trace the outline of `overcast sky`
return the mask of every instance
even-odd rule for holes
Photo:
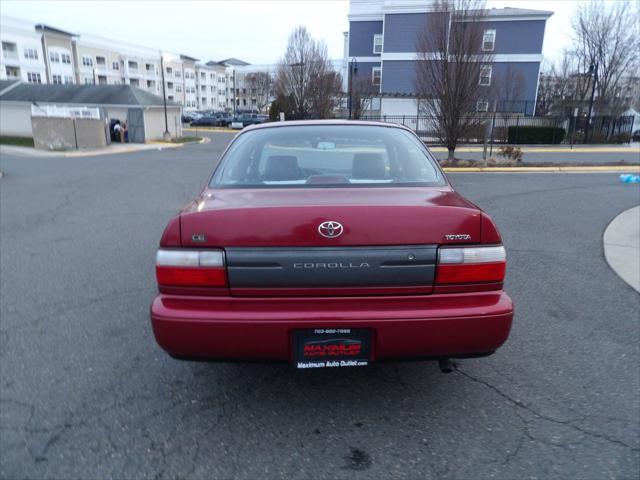
[[[341,58],[343,51],[343,31],[348,30],[348,0],[246,1],[242,0],[190,1],[59,1],[1,0],[1,13],[37,23],[44,23],[76,33],[115,38],[123,42],[189,55],[206,61],[236,57],[252,63],[275,63],[283,53],[289,32],[297,25],[306,25],[312,35],[326,40],[331,58]],[[489,0],[488,6],[500,8],[507,6],[555,11],[548,22],[543,53],[550,58],[558,56],[569,43],[571,18],[577,2],[566,0]]]

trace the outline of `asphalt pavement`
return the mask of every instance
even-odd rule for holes
[[[602,235],[608,223],[619,213],[640,203],[639,186],[619,183],[616,173],[578,174],[465,173],[449,175],[456,188],[491,214],[501,229],[508,252],[507,290],[517,306],[511,338],[496,354],[485,359],[459,361],[457,371],[443,376],[432,362],[376,364],[372,368],[298,372],[288,365],[179,362],[170,358],[154,343],[147,311],[155,293],[154,254],[166,221],[202,187],[231,135],[213,133],[211,143],[168,150],[84,158],[0,157],[0,206],[0,479],[276,478],[563,479],[638,478],[640,413],[640,296],[609,268],[603,256]]]

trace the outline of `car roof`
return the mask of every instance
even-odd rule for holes
[[[380,121],[349,120],[333,119],[325,119],[323,120],[295,120],[282,122],[278,121],[253,125],[245,127],[241,132],[257,130],[257,129],[290,127],[299,126],[325,126],[336,125],[340,126],[349,125],[372,126],[395,128],[403,129],[412,132],[412,130],[402,125],[398,124]]]

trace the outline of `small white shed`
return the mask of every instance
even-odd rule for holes
[[[18,81],[1,81],[0,86],[0,135],[32,137],[31,114],[33,106],[43,106],[98,108],[103,109],[109,119],[127,120],[130,128],[130,140],[134,142],[143,142],[162,139],[166,127],[173,139],[182,136],[182,124],[181,119],[182,105],[167,101],[167,119],[166,126],[163,99],[161,97],[129,85],[65,85],[29,84]]]

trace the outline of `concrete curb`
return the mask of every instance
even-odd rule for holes
[[[105,155],[113,155],[170,148],[178,148],[184,146],[183,144],[178,144],[158,142],[149,142],[144,144],[134,144],[139,146],[115,147],[117,148],[109,147],[98,150],[83,150],[60,152],[62,151],[53,151],[39,150],[29,147],[23,147],[0,145],[0,153],[10,154],[31,157],[87,157]]]
[[[604,252],[606,260],[609,265],[614,271],[620,277],[635,290],[640,294],[640,205],[623,212],[613,219],[605,230],[603,237]]]
[[[485,172],[530,173],[550,173],[571,172],[575,173],[584,172],[627,172],[631,173],[640,172],[640,165],[636,166],[578,166],[556,167],[445,167],[442,169],[446,172],[456,173],[467,172]]]
[[[220,127],[200,127],[196,128],[188,127],[183,127],[183,131],[188,131],[192,132],[199,131],[207,132],[228,133],[232,133],[240,131],[237,129],[228,129]]]
[[[144,151],[153,150],[153,148],[141,148],[129,147],[116,150],[107,150],[81,151],[64,153],[62,156],[67,157],[88,157],[106,155],[112,155],[119,154],[132,153]],[[182,144],[166,144],[159,142],[149,142],[145,145],[157,145],[159,149],[170,148],[177,148],[183,146]]]

